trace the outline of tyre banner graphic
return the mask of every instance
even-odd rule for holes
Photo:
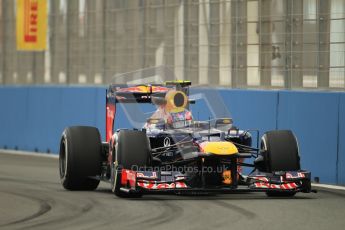
[[[46,49],[46,43],[47,21],[47,0],[16,0],[16,30],[17,50],[32,51],[42,51]]]

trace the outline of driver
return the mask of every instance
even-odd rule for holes
[[[171,90],[167,92],[164,98],[160,97],[151,97],[152,103],[156,105],[158,109],[154,113],[149,120],[159,120],[165,124],[169,127],[175,128],[184,127],[190,124],[193,120],[191,112],[186,108],[188,102],[187,97],[182,91]],[[152,128],[152,122],[147,122],[144,127],[147,128]]]

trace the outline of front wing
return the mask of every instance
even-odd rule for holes
[[[285,191],[288,192],[302,192],[307,193],[311,192],[311,173],[304,170],[287,172],[265,173],[257,173],[248,175],[241,184],[234,184],[218,186],[210,186],[194,187],[190,185],[185,175],[179,172],[174,172],[164,171],[160,172],[150,171],[135,171],[124,169],[122,169],[121,178],[121,191],[129,193],[135,193],[139,192],[144,193],[226,193],[249,192]]]

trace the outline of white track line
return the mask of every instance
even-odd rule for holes
[[[328,189],[341,190],[345,191],[345,187],[344,186],[330,185],[324,184],[320,184],[312,183],[312,186],[315,187],[326,188]]]
[[[23,151],[16,150],[0,149],[0,154],[10,154],[14,155],[29,156],[42,157],[53,158],[57,159],[59,155],[51,153],[50,154],[46,153],[35,152]]]
[[[21,151],[4,149],[0,149],[0,154],[10,154],[26,156],[45,157],[49,158],[53,158],[57,159],[58,157],[58,155],[57,154],[39,153],[35,152]],[[331,189],[340,190],[344,190],[345,192],[345,186],[340,186],[323,184],[313,183],[312,184],[313,187],[317,187]]]

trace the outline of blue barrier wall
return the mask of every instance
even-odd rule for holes
[[[338,178],[338,183],[341,184],[345,185],[345,94],[340,94],[339,103],[339,119],[338,134],[339,132],[338,139],[338,163],[337,167],[338,171],[338,175],[337,180]]]
[[[211,89],[195,88],[190,93],[199,99],[196,104],[191,106],[195,119],[203,120],[216,115],[220,117],[231,116],[234,120],[235,125],[243,129],[260,129],[261,136],[266,130],[279,129],[292,129],[298,137],[303,168],[311,170],[314,176],[320,177],[320,182],[345,184],[345,93],[311,92],[279,91]],[[98,127],[104,140],[105,110],[105,88],[87,87],[0,87],[0,148],[4,148],[58,153],[60,135],[65,127],[72,125],[88,125]],[[153,105],[127,105],[125,111],[122,106],[118,106],[117,111],[116,127],[140,127],[145,121],[145,116],[149,116],[154,110]]]
[[[290,129],[294,131],[299,141],[302,166],[313,172],[313,176],[320,177],[320,181],[326,181],[332,183],[336,183],[336,179],[337,171],[336,167],[337,161],[337,139],[339,94],[333,93],[301,92],[279,92],[279,100],[277,121],[278,121],[277,129]]]
[[[222,103],[220,106],[215,106],[211,105],[213,109],[218,109],[217,113],[218,117],[230,115],[233,118],[235,125],[244,129],[257,129],[264,131],[275,129],[276,125],[276,120],[277,92],[273,91],[245,90],[230,90],[222,89],[218,90],[200,89],[192,89],[191,94],[203,93],[210,101],[212,103],[216,102],[217,104]],[[196,105],[191,108],[194,108],[193,114],[195,116],[197,112],[205,115],[200,119],[208,119],[208,116],[213,115],[207,105],[207,103],[200,104],[200,101],[197,101]],[[223,111],[221,111],[221,107],[225,107]]]
[[[4,148],[25,150],[46,152],[48,151],[58,153],[59,139],[64,128],[71,125],[90,125],[98,127],[104,134],[105,106],[105,92],[104,88],[85,87],[86,88],[74,87],[69,88],[55,87],[0,87],[0,148]]]

